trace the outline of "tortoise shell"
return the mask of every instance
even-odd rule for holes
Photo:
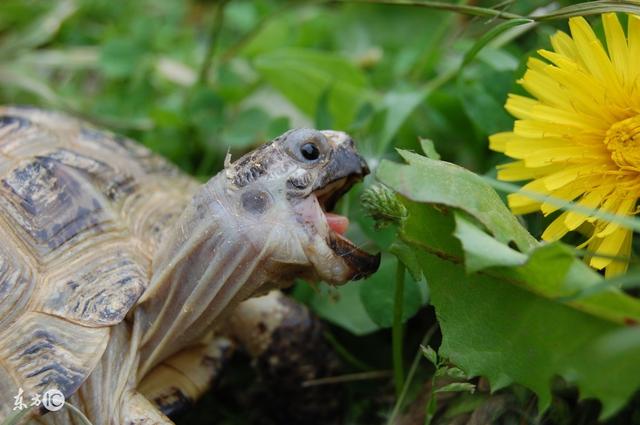
[[[180,213],[198,185],[167,162],[131,140],[94,128],[83,122],[67,116],[28,108],[0,107],[0,395],[0,418],[11,412],[13,397],[21,390],[26,394],[41,394],[49,388],[58,388],[67,396],[75,392],[103,356],[113,325],[121,322],[143,293],[149,281],[150,264],[164,231]]]

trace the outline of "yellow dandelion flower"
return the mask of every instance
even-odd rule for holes
[[[511,132],[499,133],[490,137],[490,147],[517,160],[499,167],[498,178],[507,181],[530,180],[522,189],[574,202],[582,206],[622,215],[635,215],[640,194],[640,16],[628,15],[627,35],[614,12],[602,16],[607,47],[598,39],[585,19],[580,16],[569,20],[571,35],[559,31],[551,37],[552,51],[539,49],[538,53],[544,60],[530,57],[526,73],[519,82],[533,98],[510,94],[505,107],[517,119]],[[558,240],[570,231],[579,230],[587,235],[587,240],[579,247],[586,247],[594,255],[587,261],[595,269],[606,269],[607,276],[624,273],[629,263],[612,257],[630,257],[632,232],[620,224],[584,215],[574,211],[564,211],[548,226],[541,237],[545,240]],[[542,211],[546,216],[558,210],[557,206],[516,193],[508,196],[508,203],[514,213],[519,214]]]

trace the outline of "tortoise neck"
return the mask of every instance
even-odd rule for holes
[[[224,185],[224,175],[219,174],[199,189],[160,246],[153,263],[152,280],[135,313],[135,319],[142,328],[140,378],[154,366],[169,356],[194,343],[211,329],[213,323],[234,306],[254,293],[267,279],[263,271],[268,256],[248,242],[239,230],[230,207]]]

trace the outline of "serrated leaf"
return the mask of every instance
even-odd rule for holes
[[[465,254],[465,262],[466,270],[471,273],[490,267],[497,266],[516,266],[524,264],[527,260],[527,256],[501,243],[481,230],[461,214],[456,212],[455,216],[456,228],[454,235],[461,241]]]
[[[435,393],[450,392],[468,392],[472,393],[475,392],[475,385],[470,383],[451,383],[439,388],[434,391]]]
[[[428,346],[421,346],[421,351],[422,349],[423,354],[433,365],[437,365],[438,363],[438,356],[436,352],[432,347]]]
[[[408,151],[398,150],[400,154],[410,165],[400,166],[384,159],[378,168],[377,175],[381,181],[411,200],[433,204],[442,204],[462,209],[478,220],[500,241],[507,244],[513,240],[521,251],[526,252],[537,245],[535,239],[522,227],[514,216],[505,208],[495,208],[496,205],[503,205],[501,200],[494,190],[485,183],[480,177],[461,167],[442,161],[436,161]]]
[[[437,368],[434,374],[435,377],[439,377],[446,376],[447,370],[447,368],[445,367],[440,367],[438,368]]]
[[[423,249],[462,265],[466,256],[471,262],[471,270],[478,270],[493,262],[497,265],[502,262],[502,268],[497,271],[492,271],[492,275],[522,287],[536,294],[558,301],[601,282],[602,277],[576,258],[573,251],[559,243],[540,245],[516,220],[490,186],[478,176],[460,167],[440,161],[436,161],[405,151],[401,151],[402,156],[410,161],[410,165],[401,165],[383,161],[376,174],[382,182],[410,199],[419,200],[431,204],[441,204],[462,209],[493,233],[494,242],[489,240],[490,235],[482,235],[480,229],[472,230],[467,223],[465,232],[457,232],[457,238],[450,241],[456,219],[449,214],[442,214],[432,208],[419,207],[423,221],[407,220],[402,231],[403,240],[413,246],[423,244],[423,240],[430,240],[429,246],[419,245]],[[610,286],[605,290],[586,297],[568,300],[567,305],[619,324],[640,321],[640,301]],[[526,262],[507,246],[509,240],[520,240],[528,257]],[[483,250],[478,238],[491,246],[493,250]],[[426,220],[433,220],[438,226],[425,225]],[[422,185],[418,182],[429,179],[430,185]],[[407,205],[410,217],[412,206]],[[509,258],[503,257],[508,252]]]
[[[420,283],[423,279],[423,274],[414,250],[411,247],[400,240],[395,240],[389,249],[389,252],[395,255],[405,266],[415,281]]]
[[[538,393],[540,408],[545,409],[550,403],[549,384],[556,374],[579,387],[582,398],[596,397],[603,402],[605,416],[611,414],[623,405],[640,385],[640,367],[637,361],[640,349],[630,350],[618,356],[601,349],[600,339],[612,337],[622,327],[567,307],[495,279],[480,275],[466,276],[461,268],[431,255],[422,256],[424,270],[432,270],[429,275],[433,301],[443,334],[442,354],[464,369],[472,376],[478,375],[487,376],[494,391],[517,381]]]
[[[456,367],[449,367],[451,368],[447,368],[446,372],[447,376],[457,379],[467,379],[467,376],[465,372],[460,369]]]
[[[494,390],[515,382],[525,385],[538,393],[541,408],[546,408],[550,400],[549,384],[556,374],[579,387],[582,397],[596,397],[604,403],[603,415],[609,415],[619,408],[640,385],[640,366],[631,358],[639,354],[640,344],[628,346],[614,353],[603,349],[602,341],[612,339],[628,323],[640,320],[640,301],[614,289],[567,303],[560,302],[558,298],[599,283],[603,278],[576,258],[574,251],[560,244],[540,245],[518,224],[492,189],[477,176],[459,167],[401,151],[409,165],[382,162],[376,177],[403,196],[409,215],[400,228],[401,239],[414,249],[432,290],[432,299],[443,334],[441,353],[470,374],[487,376]],[[466,274],[464,262],[470,258],[476,262],[471,269],[483,272]],[[521,251],[516,251],[508,246],[509,240],[514,240]],[[616,362],[615,376],[611,375],[609,362]]]

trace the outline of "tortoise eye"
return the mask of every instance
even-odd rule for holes
[[[310,161],[314,161],[318,159],[320,155],[320,152],[317,146],[313,143],[304,143],[300,148],[300,152],[303,157],[307,160]]]
[[[329,152],[330,147],[327,139],[321,131],[310,129],[295,129],[285,134],[282,141],[283,147],[287,154],[298,162],[302,163],[304,167],[315,167]]]

